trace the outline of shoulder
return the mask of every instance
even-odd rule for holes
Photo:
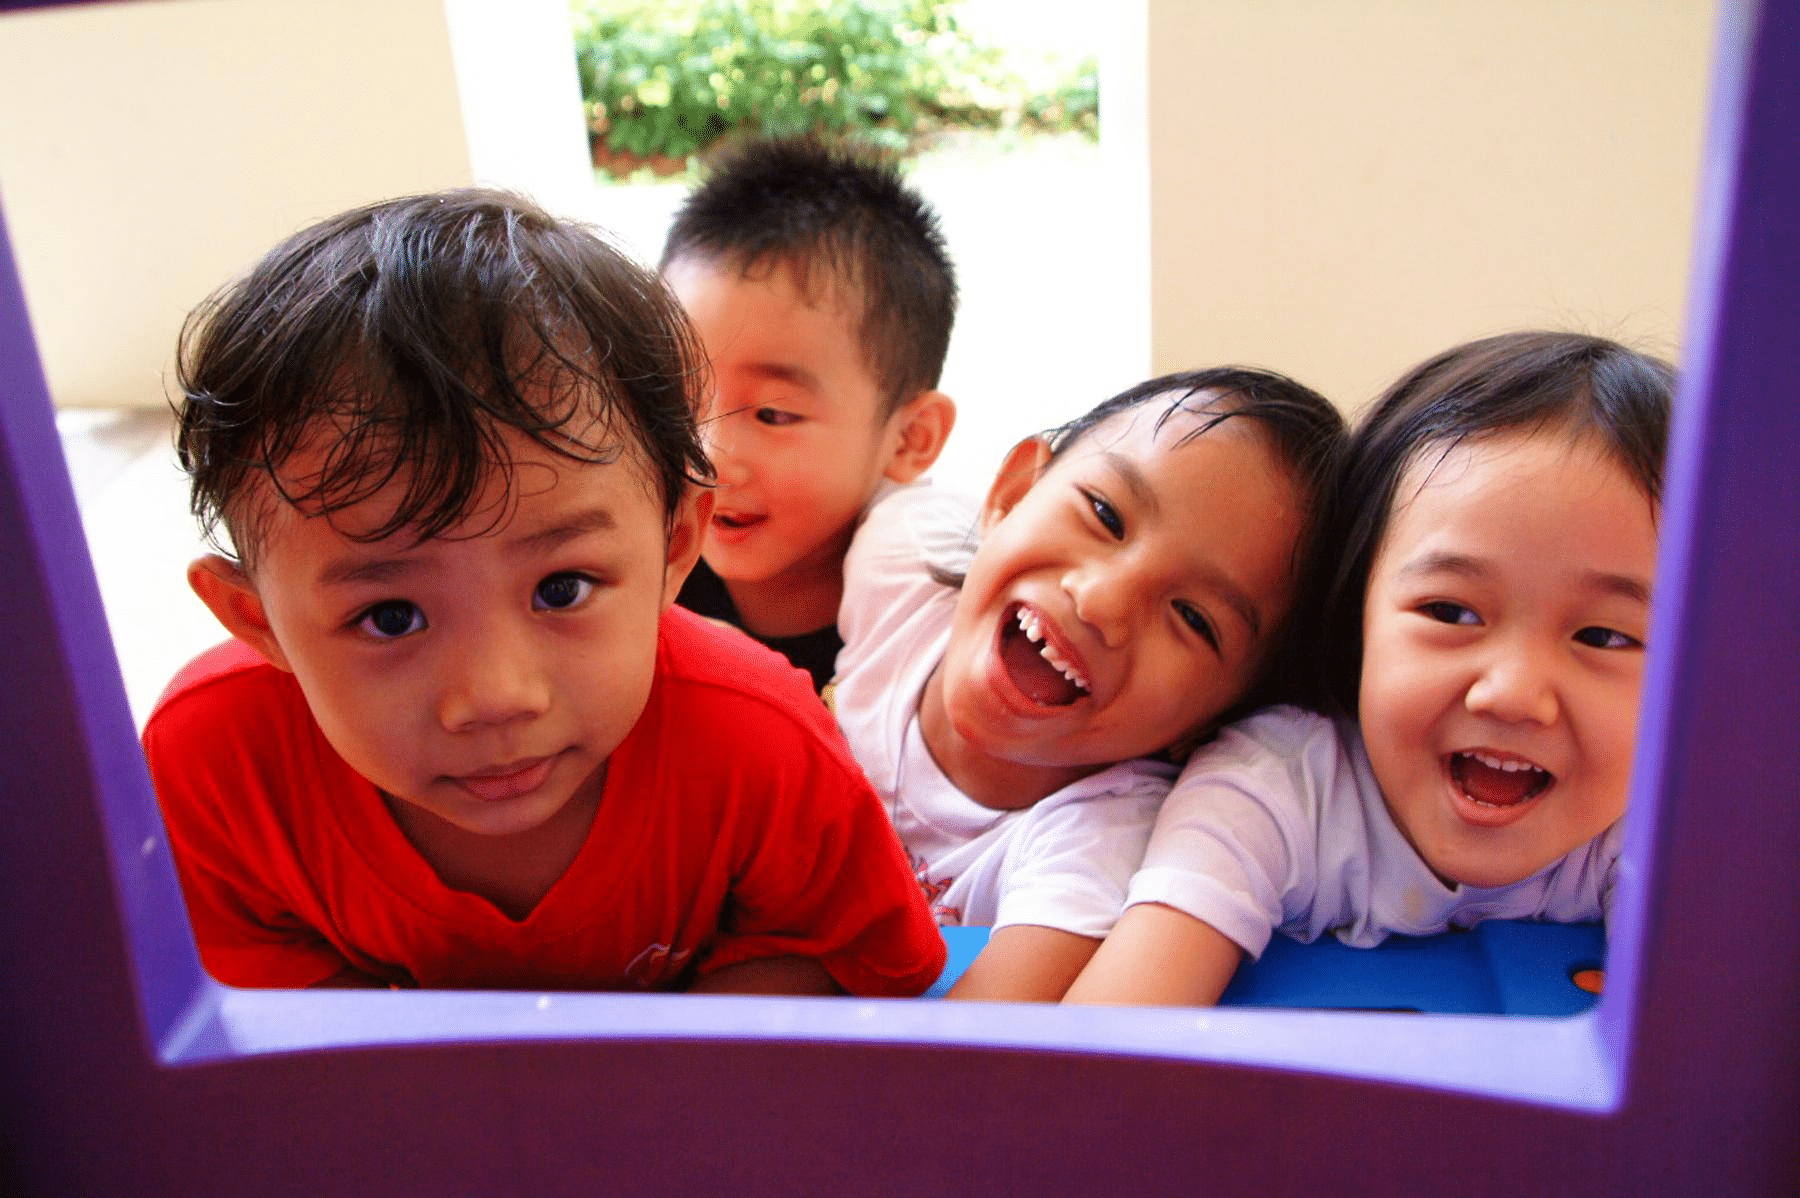
[[[144,729],[145,744],[194,736],[215,736],[223,726],[243,727],[261,714],[287,714],[306,711],[305,701],[291,675],[277,669],[244,643],[232,639],[199,655],[179,671],[158,700]]]
[[[965,569],[977,543],[979,506],[965,495],[921,482],[884,491],[867,509],[853,539],[846,567],[889,559],[919,562],[955,572]]]
[[[1115,764],[1070,784],[1034,805],[1033,810],[1067,807],[1095,809],[1149,806],[1152,811],[1166,796],[1178,772],[1172,764],[1146,757]]]
[[[844,646],[837,663],[840,683],[885,647],[902,646],[910,653],[918,641],[930,641],[946,621],[957,591],[946,577],[965,574],[976,543],[977,508],[967,498],[926,485],[919,484],[891,489],[870,507],[846,556],[844,591],[837,622]]]
[[[1221,729],[1214,738],[1195,750],[1183,768],[1176,787],[1183,790],[1224,778],[1259,780],[1265,789],[1310,792],[1353,773],[1354,731],[1349,726],[1301,708],[1284,705],[1266,709]]]
[[[754,747],[759,738],[775,737],[783,745],[795,738],[830,746],[842,743],[834,722],[812,686],[811,678],[781,655],[734,628],[724,627],[679,607],[671,607],[661,619],[654,698],[679,734],[718,745],[729,743],[734,754]]]

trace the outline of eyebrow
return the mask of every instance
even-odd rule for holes
[[[553,550],[576,538],[596,532],[611,532],[618,528],[618,521],[608,509],[596,507],[584,510],[556,523],[521,537],[509,545],[510,549],[540,552]]]
[[[415,570],[419,564],[414,559],[399,557],[364,559],[350,557],[336,560],[325,568],[320,575],[321,584],[328,586],[369,583],[390,582]]]
[[[1147,508],[1153,515],[1161,512],[1159,499],[1140,466],[1129,456],[1110,450],[1104,450],[1098,455],[1120,478],[1139,505]]]
[[[1451,573],[1478,579],[1487,578],[1493,573],[1485,562],[1470,555],[1436,551],[1408,563],[1398,573],[1404,578],[1438,573]],[[1585,570],[1580,577],[1585,588],[1605,594],[1616,596],[1648,605],[1651,600],[1651,589],[1647,582],[1637,577],[1598,570]]]
[[[510,551],[539,553],[551,551],[572,540],[596,532],[609,532],[618,529],[618,521],[608,509],[590,508],[512,541],[506,546]],[[336,560],[322,571],[319,582],[328,586],[392,582],[422,568],[419,558],[408,556],[361,558],[352,556]]]
[[[787,382],[817,393],[820,389],[819,378],[815,373],[799,365],[775,362],[753,362],[741,367],[745,372],[757,377],[782,382]]]

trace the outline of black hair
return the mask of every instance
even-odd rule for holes
[[[571,460],[604,465],[638,450],[671,521],[689,483],[709,482],[712,473],[697,436],[694,410],[705,360],[680,305],[659,279],[584,226],[552,217],[520,197],[499,191],[469,189],[392,199],[351,210],[295,234],[189,315],[180,339],[178,458],[191,477],[193,511],[214,544],[222,522],[248,565],[266,508],[252,499],[254,480],[265,476],[281,499],[315,516],[342,511],[403,478],[404,494],[385,523],[356,537],[374,541],[407,529],[425,541],[467,520],[495,471],[511,487],[512,462],[501,434],[508,428]],[[336,436],[318,473],[295,490],[276,473],[301,444],[325,428]]]
[[[1601,337],[1575,333],[1532,330],[1484,338],[1453,347],[1409,370],[1364,413],[1354,432],[1336,506],[1337,518],[1329,540],[1338,558],[1325,591],[1326,614],[1318,653],[1326,668],[1326,700],[1346,714],[1355,715],[1362,660],[1362,615],[1368,578],[1383,539],[1403,474],[1427,451],[1448,452],[1464,441],[1511,430],[1545,430],[1593,440],[1634,480],[1652,504],[1660,504],[1663,461],[1676,374],[1668,363]]]
[[[659,264],[665,269],[678,259],[704,260],[747,275],[788,265],[804,292],[812,292],[821,281],[845,287],[848,298],[861,297],[857,330],[864,359],[882,392],[884,418],[920,392],[937,387],[949,343],[957,302],[956,276],[934,211],[903,179],[892,155],[858,142],[831,143],[815,136],[751,138],[728,144],[710,163],[706,180],[688,196],[673,218]]]

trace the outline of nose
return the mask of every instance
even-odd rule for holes
[[[469,640],[461,654],[450,664],[440,684],[437,715],[442,727],[451,732],[466,732],[527,721],[547,712],[553,693],[550,678],[527,630],[511,627],[491,627]]]
[[[1554,669],[1541,652],[1518,646],[1496,655],[1486,663],[1466,694],[1465,703],[1468,711],[1507,722],[1549,725],[1558,718],[1560,707]]]
[[[1095,630],[1106,648],[1122,647],[1129,634],[1135,589],[1132,569],[1114,558],[1086,563],[1069,571],[1063,578],[1063,588],[1070,597],[1077,617]]]
[[[738,450],[737,428],[746,414],[724,411],[720,403],[714,402],[712,409],[717,415],[706,422],[703,431],[703,439],[707,454],[714,467],[719,483],[723,485],[741,485],[748,480],[748,471],[744,458]]]

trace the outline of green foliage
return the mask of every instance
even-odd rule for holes
[[[952,0],[571,0],[579,66],[589,127],[611,149],[643,160],[659,156],[683,161],[733,130],[853,133],[903,151],[946,129],[1041,129],[1097,132],[1097,87],[1091,59],[1049,94],[1031,95],[998,50],[977,44],[959,25]]]

